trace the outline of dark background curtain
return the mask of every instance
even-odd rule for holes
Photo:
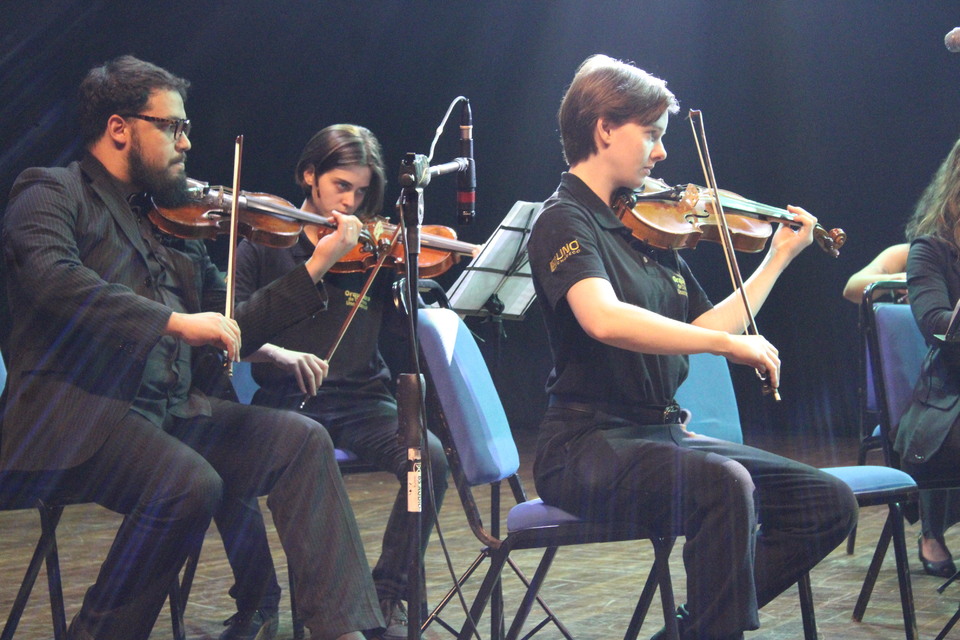
[[[332,122],[354,122],[371,128],[383,143],[388,170],[387,215],[398,195],[397,176],[404,152],[425,153],[450,101],[460,94],[472,100],[477,166],[477,216],[474,225],[457,228],[463,241],[484,242],[516,200],[541,201],[552,192],[563,169],[555,111],[578,63],[597,51],[628,60],[666,80],[683,107],[702,109],[719,185],[776,207],[799,203],[818,216],[825,227],[844,227],[850,240],[836,261],[812,247],[793,263],[756,319],[761,331],[779,346],[783,362],[782,403],[762,399],[751,371],[735,370],[745,429],[802,432],[822,437],[855,432],[857,374],[856,310],[840,293],[846,278],[888,245],[902,240],[904,223],[924,186],[959,134],[960,57],[945,50],[942,36],[960,22],[956,3],[924,0],[668,1],[481,1],[374,0],[361,2],[250,0],[135,3],[100,0],[13,0],[0,9],[0,210],[18,172],[27,166],[66,164],[80,153],[74,115],[76,89],[87,68],[127,52],[160,65],[193,81],[186,111],[195,125],[187,168],[192,178],[230,185],[234,136],[245,134],[244,188],[302,201],[291,173],[301,148],[313,133]],[[498,340],[492,324],[473,321],[514,426],[533,429],[542,412],[549,351],[536,307],[523,322],[504,322],[506,337]],[[688,123],[676,117],[665,139],[670,158],[657,167],[657,176],[671,184],[703,182]],[[718,247],[704,245],[685,254],[714,300],[731,289]],[[436,179],[426,190],[426,223],[456,226],[454,179]],[[437,146],[436,163],[457,155],[456,111]],[[761,256],[742,255],[742,269],[749,274]],[[460,270],[456,267],[439,279],[448,287]]]

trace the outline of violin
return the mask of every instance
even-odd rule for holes
[[[400,268],[405,264],[405,251],[401,243],[395,240],[399,231],[398,226],[388,222],[386,218],[376,216],[364,224],[364,229],[371,241],[359,243],[329,269],[334,273],[364,272],[376,267],[380,257],[386,257],[384,265]],[[423,225],[420,232],[421,250],[418,256],[419,276],[426,278],[434,278],[444,273],[457,263],[462,255],[476,256],[481,246],[459,241],[454,230],[443,225]],[[330,232],[324,228],[320,228],[320,236]]]
[[[640,191],[621,191],[615,198],[614,211],[636,237],[657,248],[666,249],[694,248],[699,241],[722,242],[716,215],[717,207],[712,191],[692,184],[671,187],[659,179],[647,178]],[[779,222],[795,229],[799,227],[795,215],[787,210],[752,201],[730,191],[718,190],[720,208],[729,227],[734,250],[750,253],[762,251],[772,233],[772,222]],[[814,238],[822,250],[834,257],[839,257],[839,250],[846,241],[845,231],[837,228],[828,230],[818,224],[814,227]]]
[[[187,200],[182,206],[167,208],[154,204],[154,209],[150,211],[149,218],[158,229],[173,236],[190,239],[216,239],[217,235],[230,233],[233,205],[237,205],[237,233],[254,243],[276,248],[287,248],[295,245],[305,222],[333,230],[337,225],[333,219],[302,211],[285,199],[269,194],[240,191],[240,196],[234,204],[233,191],[221,186],[211,186],[207,183],[187,178]],[[361,240],[370,242],[369,234],[361,234]]]

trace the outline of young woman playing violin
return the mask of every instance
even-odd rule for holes
[[[685,432],[673,395],[688,372],[687,354],[709,352],[765,372],[777,387],[780,365],[776,348],[761,336],[743,336],[744,311],[731,296],[714,307],[677,251],[656,249],[634,237],[609,206],[619,188],[636,189],[666,155],[662,139],[677,103],[664,82],[629,64],[597,54],[582,63],[561,103],[559,119],[564,155],[571,168],[543,208],[530,238],[529,251],[537,297],[544,315],[555,365],[546,382],[551,402],[540,429],[535,466],[536,488],[542,500],[592,520],[627,522],[686,537],[683,556],[687,572],[687,602],[678,614],[682,639],[735,638],[759,626],[757,610],[795,582],[845,538],[856,520],[857,507],[849,487],[816,469],[760,450]],[[800,208],[791,208],[801,228],[777,230],[765,260],[744,286],[754,309],[758,309],[787,264],[811,241],[815,218]]]
[[[405,479],[407,453],[395,437],[398,429],[397,405],[387,386],[391,376],[378,347],[381,329],[399,339],[403,323],[392,302],[393,270],[382,269],[361,299],[367,275],[364,271],[341,273],[327,272],[318,287],[327,299],[327,309],[278,334],[272,344],[266,345],[254,356],[253,376],[261,386],[253,403],[298,410],[326,426],[336,446],[348,449],[365,461]],[[337,211],[368,221],[382,208],[385,180],[380,145],[369,129],[341,123],[321,130],[306,145],[297,164],[296,179],[305,194],[302,210],[327,217]],[[372,574],[387,624],[386,638],[407,638],[406,617],[403,601],[407,599],[408,533],[405,486],[401,481],[384,535],[381,556]],[[300,264],[312,251],[323,230],[307,224],[296,245],[281,251],[242,241],[237,254],[237,301],[241,302]],[[429,433],[427,437],[437,509],[446,489],[447,464],[438,438]],[[425,549],[436,513],[426,508],[422,525],[421,554]],[[348,314],[356,307],[357,312],[333,356],[326,360]]]

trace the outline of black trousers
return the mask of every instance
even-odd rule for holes
[[[85,632],[98,640],[146,640],[160,612],[167,589],[190,550],[198,548],[212,516],[219,522],[226,546],[261,545],[261,541],[233,535],[247,516],[251,499],[265,494],[289,563],[297,568],[298,606],[313,635],[332,638],[352,630],[377,628],[383,624],[356,524],[333,455],[333,446],[326,431],[314,421],[297,414],[212,399],[213,417],[178,421],[168,433],[131,412],[95,456],[79,467],[56,473],[29,474],[37,495],[95,502],[126,515],[94,585],[88,589],[81,609],[71,625],[71,634]],[[258,567],[234,563],[233,570],[248,585],[256,582]]]
[[[683,557],[687,575],[687,607],[690,613],[689,638],[730,638],[759,627],[758,608],[775,598],[843,541],[856,522],[858,506],[848,485],[814,468],[758,449],[687,433],[678,425],[641,426],[601,413],[550,408],[542,424],[535,468],[536,486],[541,499],[586,518],[601,521],[634,522],[657,533],[684,535]]]

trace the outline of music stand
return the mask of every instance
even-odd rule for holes
[[[543,203],[518,201],[513,206],[480,252],[464,270],[447,292],[451,308],[460,315],[491,316],[495,320],[505,319],[522,320],[535,298],[535,294],[527,251],[527,244],[532,227]]]

